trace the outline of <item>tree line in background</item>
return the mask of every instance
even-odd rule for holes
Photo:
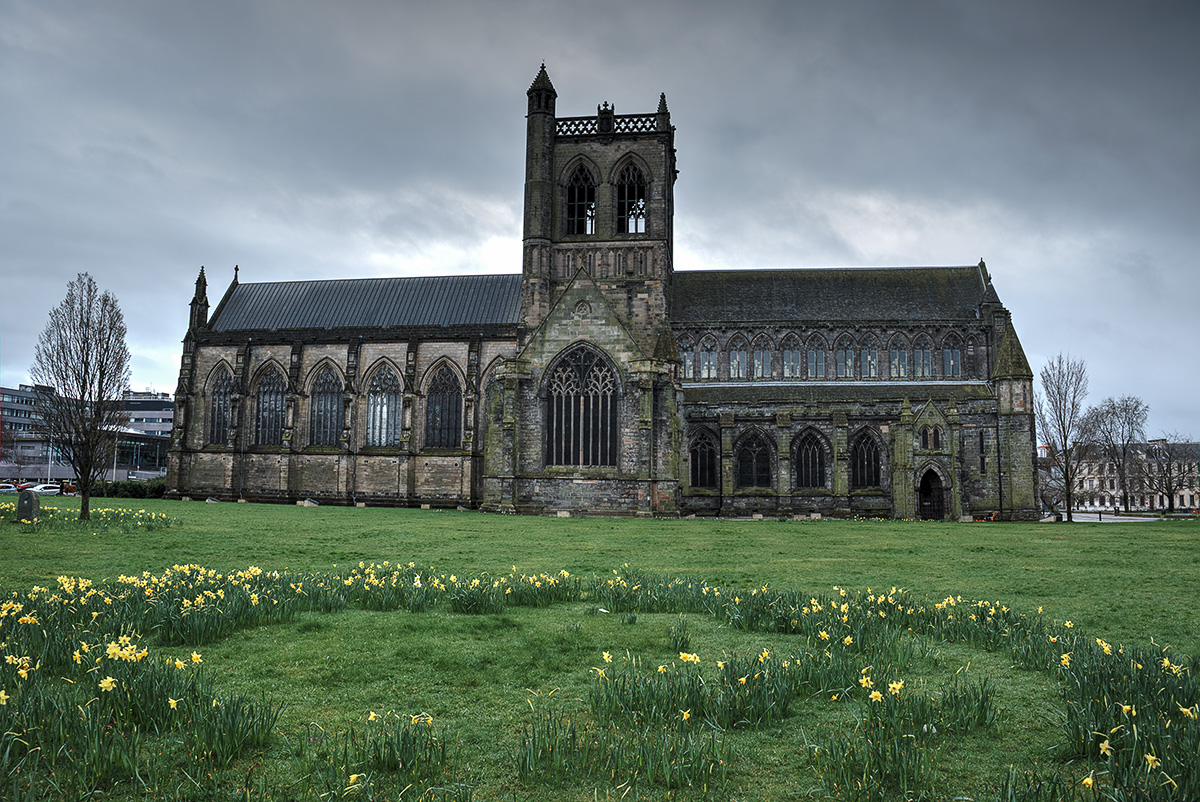
[[[1164,497],[1165,512],[1174,513],[1179,492],[1198,489],[1199,447],[1179,432],[1163,432],[1159,438],[1147,440],[1148,405],[1138,396],[1107,397],[1095,406],[1087,407],[1088,379],[1085,362],[1060,353],[1042,368],[1035,406],[1038,440],[1047,450],[1042,458],[1041,491],[1043,503],[1052,510],[1064,509],[1069,522],[1079,497],[1096,495],[1083,488],[1083,477],[1097,472],[1115,483],[1115,489],[1107,492],[1128,514],[1135,492]]]

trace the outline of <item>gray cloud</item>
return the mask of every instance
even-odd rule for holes
[[[735,7],[712,0],[595,4],[552,3],[236,2],[165,4],[143,0],[83,5],[51,0],[35,4],[0,2],[0,149],[0,224],[6,301],[0,325],[0,381],[25,382],[35,337],[74,273],[87,270],[122,300],[129,324],[135,385],[173,389],[188,301],[199,264],[206,264],[214,297],[240,263],[244,280],[518,270],[525,90],[544,59],[558,90],[561,115],[590,114],[602,100],[625,112],[652,110],[664,91],[678,129],[677,258],[680,267],[960,264],[986,258],[1035,366],[1062,349],[1088,360],[1094,397],[1137,392],[1151,404],[1153,426],[1198,434],[1192,349],[1198,339],[1195,219],[1200,219],[1200,107],[1194,102],[1198,11],[1193,3],[1062,2],[751,2]]]

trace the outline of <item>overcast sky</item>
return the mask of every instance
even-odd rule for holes
[[[1200,275],[1195,260],[1200,248],[1200,4],[1193,2],[906,1],[844,2],[652,2],[485,1],[73,2],[0,0],[0,265],[0,384],[26,383],[35,339],[76,273],[86,271],[119,298],[128,324],[134,388],[173,392],[195,277],[204,264],[214,307],[240,264],[242,281],[519,272],[526,91],[543,60],[557,90],[559,116],[590,115],[605,100],[620,114],[653,112],[664,91],[677,130],[676,269],[987,264],[1035,371],[1060,350],[1087,361],[1092,401],[1134,393],[1151,405],[1150,429],[1200,436]]]

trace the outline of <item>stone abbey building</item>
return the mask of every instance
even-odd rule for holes
[[[673,269],[674,130],[664,96],[654,113],[624,115],[604,103],[593,117],[556,117],[556,92],[543,66],[528,91],[523,251],[521,274],[241,283],[236,276],[211,314],[203,269],[198,277],[181,363],[168,483],[175,497],[475,507],[495,511],[657,515],[807,514],[954,519],[994,512],[1007,519],[1029,519],[1037,514],[1032,372],[985,266],[677,272]]]

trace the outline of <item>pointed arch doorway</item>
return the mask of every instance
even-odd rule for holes
[[[940,476],[936,471],[930,468],[925,471],[919,484],[918,497],[918,517],[923,520],[945,520],[945,492],[944,485]]]

